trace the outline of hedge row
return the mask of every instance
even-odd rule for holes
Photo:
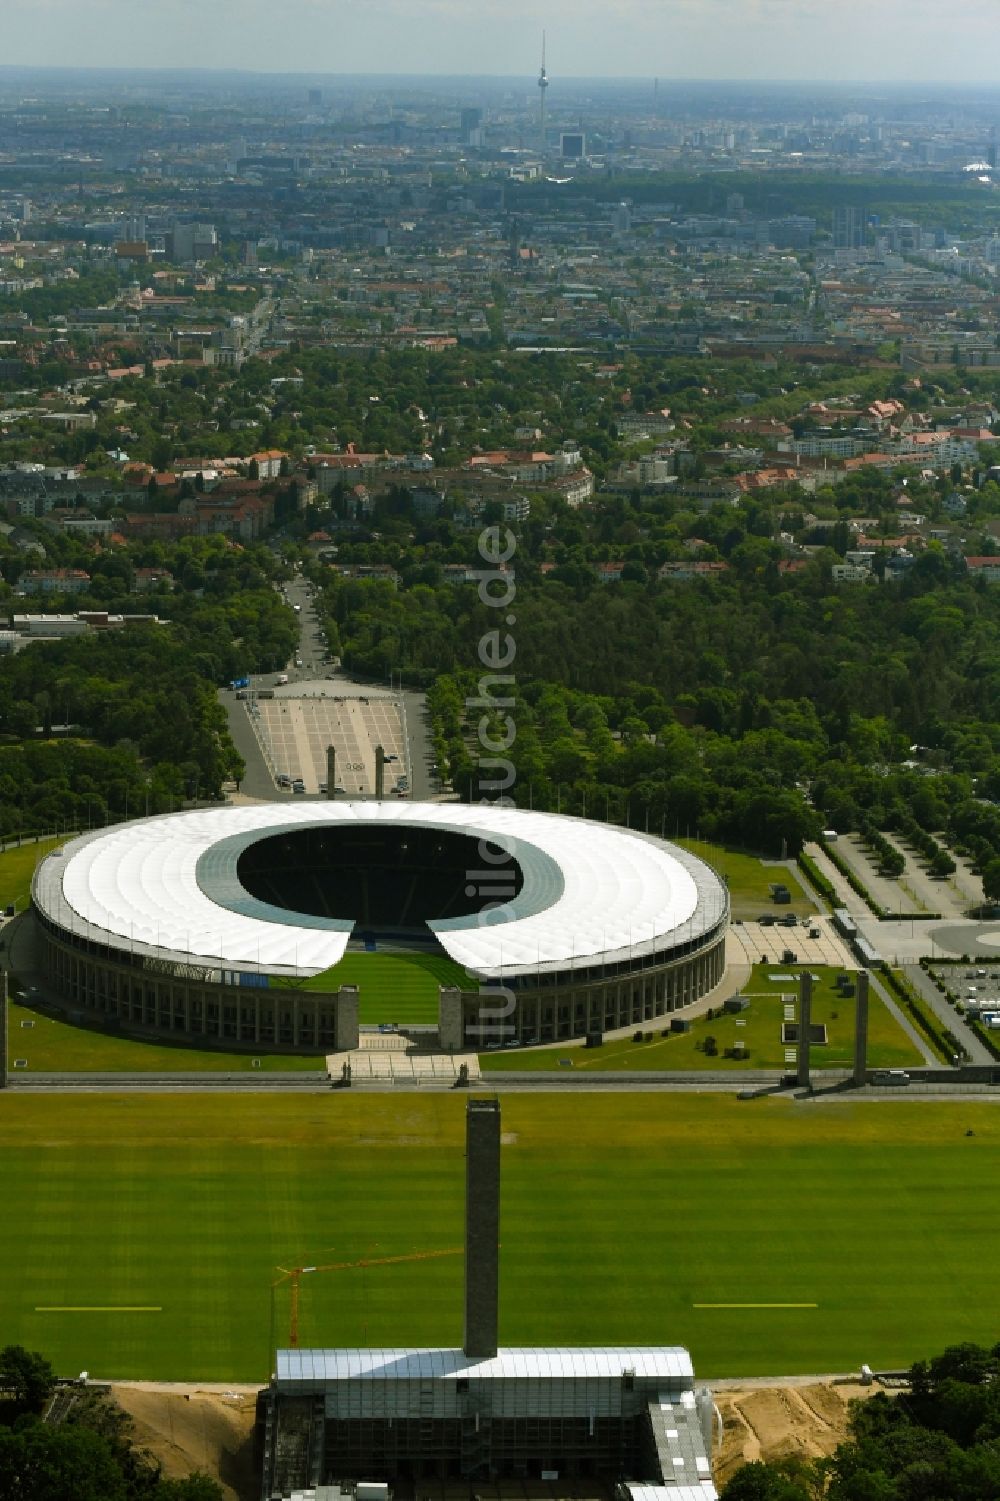
[[[1000,1060],[1000,1047],[997,1043],[996,1036],[983,1026],[979,1020],[966,1016],[966,1022],[970,1029],[982,1043],[987,1050],[994,1059]]]
[[[856,894],[863,900],[876,917],[881,919],[892,915],[875,901],[864,884],[835,848],[824,841],[822,847],[825,853]]]
[[[909,982],[891,970],[887,969],[883,973],[884,979],[896,996],[904,1005],[917,1025],[924,1034],[941,1061],[951,1064],[955,1056],[960,1056],[965,1050],[949,1029],[940,1026],[936,1019],[925,1010],[922,1002]]]
[[[819,870],[815,862],[800,849],[796,857],[797,865],[817,894],[833,908],[841,905],[834,887],[829,881]]]

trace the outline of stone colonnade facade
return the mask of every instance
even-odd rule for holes
[[[358,990],[350,985],[328,993],[291,987],[224,983],[210,978],[211,972],[114,949],[64,931],[36,910],[42,967],[57,999],[93,1018],[128,1031],[224,1047],[327,1053],[358,1047]]]
[[[211,977],[212,972],[110,948],[64,930],[36,910],[42,966],[55,998],[99,1021],[128,1031],[222,1047],[329,1053],[356,1049],[359,1035],[359,991],[354,985],[323,993],[294,987],[226,983]],[[552,976],[521,976],[507,982],[501,997],[495,987],[479,990],[441,989],[439,1018],[440,1045],[449,1052],[484,1047],[493,1042],[547,1043],[648,1023],[684,1008],[715,988],[725,971],[725,923],[682,953],[650,956],[632,965],[607,966],[605,971],[564,971]]]
[[[520,976],[504,982],[504,990],[491,986],[481,991],[450,989],[441,992],[440,1028],[442,1045],[450,1051],[512,1041],[543,1044],[648,1023],[689,1005],[715,988],[725,973],[725,939],[727,920],[684,948],[627,963],[608,964],[599,970],[564,971],[551,976]]]

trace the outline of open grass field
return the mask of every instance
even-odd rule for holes
[[[36,865],[45,855],[65,841],[57,838],[51,838],[35,843],[30,843],[0,852],[0,908],[14,904],[20,913],[26,906],[30,895],[31,881]]]
[[[361,1023],[437,1024],[438,1016],[438,990],[441,985],[455,985],[468,988],[470,979],[464,968],[442,955],[393,953],[389,952],[348,952],[338,964],[304,982],[291,982],[298,988],[309,990],[332,990],[344,985],[358,985],[360,994],[359,1007]]]
[[[779,1374],[902,1364],[961,1340],[993,1341],[1000,1318],[1000,1290],[989,1275],[970,1279],[970,1268],[987,1266],[1000,1236],[1000,1111],[992,1104],[895,1101],[804,1105],[780,1099],[597,1093],[570,1099],[545,1095],[503,1099],[502,1342],[677,1342],[690,1347],[700,1376]],[[267,1375],[275,1268],[346,1262],[460,1246],[464,1180],[462,1095],[363,1097],[331,1092],[297,1099],[0,1095],[5,1213],[0,1221],[0,1325],[5,1339],[45,1351],[61,1372],[123,1377],[253,1380]],[[315,1273],[302,1279],[300,1342],[330,1344],[458,1343],[461,1333],[461,1257]],[[275,1336],[288,1340],[288,1284],[274,1294]]]
[[[772,981],[773,974],[798,974],[800,967],[757,965],[744,988],[750,1006],[743,1013],[693,1017],[690,1032],[664,1035],[669,1018],[643,1024],[641,1031],[651,1041],[611,1040],[596,1049],[584,1049],[580,1044],[532,1049],[517,1049],[481,1054],[480,1062],[483,1071],[566,1071],[567,1065],[578,1071],[643,1070],[725,1070],[740,1071],[794,1067],[787,1063],[780,1033],[784,1012],[782,994],[797,996],[797,982]],[[827,1043],[811,1047],[812,1068],[848,1068],[853,1064],[854,1024],[854,997],[842,998],[833,987],[837,969],[823,966],[810,969],[813,976],[812,1020],[827,1026]],[[868,1060],[871,1067],[919,1067],[925,1061],[876,993],[870,992]],[[746,1045],[746,1058],[726,1057],[738,1041]],[[703,1049],[708,1036],[715,1037],[718,1053],[710,1056]]]
[[[286,1070],[326,1070],[325,1056],[217,1051],[123,1037],[88,1026],[71,1024],[39,1010],[16,1004],[10,1005],[9,1020],[10,1059],[26,1059],[28,1072],[253,1072],[252,1057],[259,1057],[261,1071]]]
[[[729,890],[733,917],[751,920],[768,911],[806,916],[816,912],[816,905],[806,894],[794,871],[786,865],[768,864],[755,855],[703,840],[679,838],[672,841],[706,861],[724,878]],[[781,883],[787,886],[791,894],[791,902],[777,908],[768,889],[772,883]]]

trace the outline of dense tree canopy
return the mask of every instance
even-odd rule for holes
[[[517,801],[598,813],[671,832],[696,831],[770,851],[794,850],[821,825],[902,829],[909,820],[928,830],[948,830],[982,862],[1000,851],[1000,817],[978,800],[989,789],[1000,790],[1000,594],[922,559],[900,583],[852,591],[835,591],[819,562],[794,575],[780,575],[769,560],[721,579],[654,586],[597,583],[588,567],[575,584],[538,576],[530,558],[517,570],[514,742],[508,753],[516,772]],[[438,757],[464,796],[474,787],[480,706],[467,710],[481,672],[475,644],[497,627],[496,611],[480,602],[475,586],[434,583],[402,565],[402,588],[379,580],[338,579],[317,568],[331,644],[350,667],[382,679],[401,666],[414,681],[429,683]]]
[[[722,1501],[994,1501],[1000,1490],[1000,1348],[962,1344],[927,1362],[918,1362],[910,1369],[911,1388],[893,1399],[881,1393],[851,1406],[850,1436],[830,1458],[811,1463],[795,1460],[741,1466],[721,1491]]]
[[[219,797],[223,781],[242,777],[243,763],[232,743],[215,690],[236,676],[281,666],[293,653],[298,634],[294,616],[273,586],[274,558],[264,549],[234,549],[220,537],[192,539],[167,552],[165,562],[185,578],[185,587],[156,604],[161,620],[35,644],[0,660],[0,835],[90,826],[140,811],[161,812],[187,799]]]
[[[48,1426],[40,1420],[45,1404],[56,1383],[52,1369],[43,1357],[15,1345],[0,1350],[0,1494],[4,1501],[222,1501],[223,1490],[216,1480],[201,1474],[170,1480],[163,1478],[159,1462],[132,1444],[132,1420],[112,1399],[92,1388],[76,1388],[64,1422]]]

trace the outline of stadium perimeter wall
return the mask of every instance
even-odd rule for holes
[[[87,939],[65,932],[37,911],[39,964],[58,998],[101,1021],[161,1037],[190,1038],[193,1043],[209,1042],[314,1053],[352,1050],[358,1046],[358,989],[350,985],[328,992],[218,982],[190,967],[103,948]]]
[[[99,1020],[160,1037],[252,1047],[332,1052],[351,1051],[359,1045],[359,991],[353,985],[325,992],[218,982],[197,969],[110,949],[63,930],[37,911],[39,964],[54,992],[63,1002]],[[725,923],[689,952],[617,967],[611,975],[569,971],[545,977],[545,984],[523,975],[498,998],[497,990],[441,990],[439,1018],[440,1047],[452,1052],[504,1040],[549,1042],[650,1022],[683,1008],[713,989],[723,977],[725,966]]]
[[[520,977],[503,989],[490,986],[481,991],[442,989],[440,1005],[440,1035],[443,1048],[454,1051],[515,1039],[521,1043],[557,1041],[642,1024],[681,1009],[713,990],[725,973],[726,921],[683,953],[611,967],[611,974],[569,970],[546,978],[549,983],[539,984],[534,977]]]

